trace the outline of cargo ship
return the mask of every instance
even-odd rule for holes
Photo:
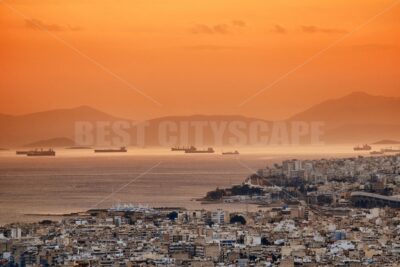
[[[172,147],[171,150],[172,151],[184,151],[189,149],[191,148],[184,147],[174,146],[176,147]]]
[[[208,149],[204,150],[199,150],[195,147],[193,146],[189,147],[191,148],[185,149],[185,153],[213,153],[215,152],[213,148],[209,147]]]
[[[236,150],[232,152],[222,152],[222,155],[239,155],[239,152]]]
[[[16,155],[26,155],[31,151],[16,151]]]
[[[118,149],[95,149],[94,152],[97,153],[106,153],[121,152],[127,152],[127,151],[126,147],[122,147]]]
[[[354,147],[354,151],[368,151],[372,149],[372,147],[366,144],[362,146],[358,146]]]
[[[28,151],[26,155],[29,156],[55,156],[56,154],[56,152],[52,149],[47,150],[39,149],[41,150],[36,150]]]

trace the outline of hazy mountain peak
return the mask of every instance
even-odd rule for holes
[[[363,91],[356,91],[352,92],[349,94],[343,97],[343,98],[354,97],[374,97],[374,96],[370,94]]]
[[[290,120],[319,121],[323,121],[330,126],[346,125],[351,124],[399,124],[400,106],[400,98],[392,97],[375,96],[367,93],[358,91],[359,92],[354,92],[341,98],[327,100],[291,117]]]
[[[387,96],[377,95],[373,95],[363,91],[355,91],[341,98],[344,99],[358,98],[369,99],[373,99],[375,100],[380,99],[384,99],[391,100],[389,99],[395,100],[400,98]]]
[[[71,146],[75,144],[74,141],[69,138],[61,137],[57,137],[59,138],[53,138],[42,140],[41,140],[27,144],[24,145],[24,147],[35,147],[39,148],[46,147],[62,147]]]
[[[102,112],[90,106],[86,105],[82,105],[80,106],[79,106],[72,108],[68,109],[71,110],[76,110],[85,111],[89,111]]]

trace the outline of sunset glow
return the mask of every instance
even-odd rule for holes
[[[123,118],[144,119],[170,115],[215,114],[240,114],[266,119],[283,119],[327,99],[343,96],[354,91],[362,91],[376,95],[399,96],[400,54],[400,5],[391,0],[283,1],[245,1],[231,0],[211,1],[165,0],[149,1],[74,0],[64,1],[5,0],[0,2],[0,49],[1,53],[0,76],[0,113],[16,115],[52,109],[87,105]],[[240,107],[242,102],[271,84],[275,84]],[[131,88],[137,87],[143,94]]]

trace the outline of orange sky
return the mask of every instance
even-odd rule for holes
[[[329,98],[342,96],[353,91],[363,91],[378,95],[400,96],[400,3],[382,14],[379,13],[396,1],[390,0],[270,0],[205,0],[201,1],[187,0],[67,0],[4,0],[0,5],[0,113],[21,114],[51,109],[88,105],[111,114],[129,118],[140,119],[169,115],[212,114],[238,114],[268,119],[282,119]],[[341,38],[340,42],[240,107],[242,102]],[[377,14],[381,14],[356,31],[352,32]],[[149,99],[134,90],[133,86],[139,88]],[[162,104],[157,105],[149,97]]]

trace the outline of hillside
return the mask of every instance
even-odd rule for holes
[[[13,146],[21,146],[42,140],[57,138],[61,136],[70,139],[74,139],[74,131],[75,123],[82,121],[88,122],[107,121],[117,120],[117,118],[102,112],[86,106],[76,107],[78,108],[53,110],[18,116],[0,115],[0,146],[4,146],[8,147]]]
[[[72,109],[55,110],[19,116],[4,116],[3,120],[0,119],[0,146],[13,147],[25,146],[36,147],[63,146],[61,147],[78,145],[73,142],[75,135],[75,122],[89,122],[93,124],[100,122],[111,122],[122,121],[126,123],[132,123],[129,131],[130,144],[136,144],[138,138],[137,134],[138,130],[134,123],[129,120],[117,118],[96,110],[89,107],[81,107]],[[180,134],[179,129],[190,128],[187,138],[187,143],[191,144],[195,142],[194,137],[194,129],[193,124],[206,122],[211,123],[220,127],[229,123],[238,121],[248,124],[254,121],[260,121],[259,119],[237,116],[213,115],[195,115],[191,116],[170,116],[153,119],[146,122],[147,123],[144,142],[146,146],[158,146],[163,140],[164,135],[162,133],[163,125],[172,123],[175,126],[165,129],[172,138]],[[205,145],[215,145],[215,140],[212,128],[209,124],[204,130],[203,140]],[[108,140],[119,137],[110,132],[107,136]],[[233,135],[225,135],[222,138],[225,143]],[[94,144],[82,144],[90,146],[106,146],[97,142]]]
[[[360,143],[371,143],[377,140],[400,140],[400,98],[395,98],[369,95],[360,91],[337,99],[332,99],[316,105],[289,118],[288,122],[294,121],[321,122],[325,123],[323,139],[327,144]],[[11,147],[27,145],[34,146],[74,146],[72,140],[75,140],[75,123],[80,122],[87,122],[91,123],[123,121],[128,123],[132,121],[115,117],[89,107],[84,106],[79,108],[54,110],[18,116],[0,115],[0,147]],[[157,146],[163,141],[162,128],[165,124],[172,123],[173,127],[168,128],[169,136],[176,139],[180,136],[180,143],[193,144],[195,141],[194,124],[207,123],[202,136],[205,145],[219,145],[215,137],[215,132],[228,123],[240,121],[248,126],[252,121],[268,121],[236,115],[229,116],[225,115],[193,115],[191,116],[172,116],[157,118],[147,121],[144,141],[146,146]],[[138,139],[138,129],[129,124],[129,144],[136,144]],[[219,141],[227,144],[233,134],[224,134]],[[118,135],[109,134],[107,138],[118,138]],[[101,146],[101,144],[81,144],[91,146]],[[185,137],[185,127],[190,129]]]
[[[360,92],[355,92],[341,98],[325,101],[291,117],[289,120],[294,121],[321,122],[325,123],[324,132],[325,130],[324,139],[327,143],[359,143],[366,142],[368,143],[383,139],[391,139],[395,140],[400,138],[400,98],[391,97],[375,96]]]
[[[75,144],[73,140],[72,139],[60,137],[61,138],[54,138],[43,140],[38,141],[24,145],[24,147],[38,148],[45,147],[53,148],[56,147],[65,147],[72,146]]]
[[[400,98],[377,96],[370,95],[362,92],[355,92],[341,98],[329,100],[316,105],[306,110],[291,117],[289,120],[308,121],[323,121],[330,128],[347,125],[364,125],[368,124],[373,125],[395,125],[400,124]]]

